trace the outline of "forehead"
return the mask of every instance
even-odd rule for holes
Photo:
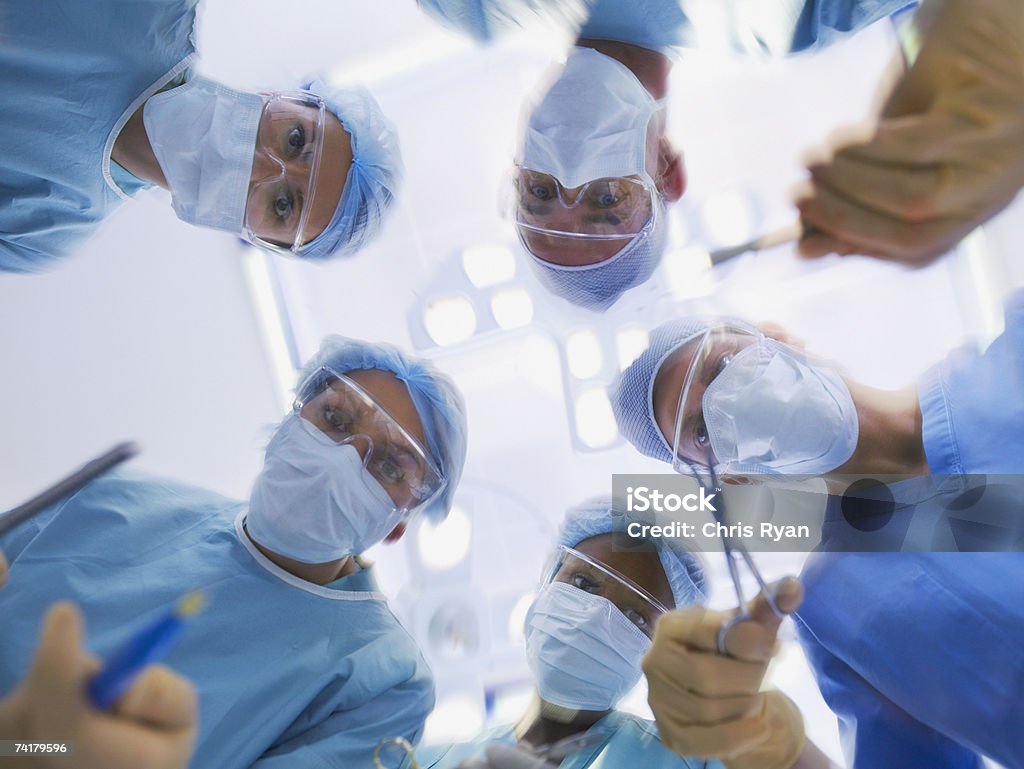
[[[421,420],[410,396],[407,386],[392,373],[377,369],[358,369],[344,373],[363,389],[426,450],[428,446]]]
[[[607,533],[587,538],[575,545],[574,549],[609,567],[614,571],[624,576],[649,593],[665,606],[670,608],[674,606],[674,598],[658,554],[651,549],[638,547],[636,540],[613,533]]]
[[[545,262],[563,266],[584,266],[599,263],[612,257],[631,242],[631,237],[610,240],[573,238],[555,236],[524,229],[519,229],[524,243],[531,254]],[[578,209],[567,213],[568,217],[581,215]],[[553,226],[553,222],[545,222],[549,226]]]

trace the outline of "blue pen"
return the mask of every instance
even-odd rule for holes
[[[202,610],[206,602],[202,591],[194,591],[184,596],[175,607],[141,630],[112,655],[101,671],[92,678],[88,685],[88,693],[93,705],[102,710],[108,710],[128,689],[142,670],[149,665],[159,661],[165,657],[185,627],[186,620]]]

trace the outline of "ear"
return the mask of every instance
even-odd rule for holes
[[[658,166],[657,187],[665,199],[670,203],[679,200],[685,192],[687,181],[686,173],[682,153],[674,147],[666,137],[662,136],[659,140],[658,153]]]
[[[772,321],[766,321],[758,324],[757,328],[765,335],[791,347],[802,350],[806,349],[804,340],[789,333],[784,327],[777,323]]]
[[[386,544],[392,544],[400,540],[407,530],[408,524],[403,521],[396,526],[385,538],[383,541]]]

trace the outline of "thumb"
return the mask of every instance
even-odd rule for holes
[[[0,550],[0,587],[1,589],[6,582],[8,577],[9,569],[7,561],[2,550]]]
[[[725,645],[728,654],[735,658],[752,662],[767,662],[774,654],[778,630],[785,615],[791,613],[797,609],[803,598],[803,587],[797,579],[790,577],[768,587],[768,591],[773,598],[781,616],[774,611],[768,596],[763,592],[750,601],[747,606],[750,617],[730,627],[726,634]]]
[[[82,656],[81,648],[83,632],[83,620],[79,609],[71,602],[59,602],[50,608],[45,617],[38,647],[34,660],[30,676],[38,685],[46,687],[66,688],[69,682],[76,682],[82,670]]]
[[[795,612],[802,602],[804,594],[802,583],[794,577],[787,577],[768,586],[768,592],[774,600],[775,606],[784,616]],[[781,623],[782,619],[774,610],[768,596],[763,591],[748,603],[750,613],[753,620],[769,630],[776,630]]]

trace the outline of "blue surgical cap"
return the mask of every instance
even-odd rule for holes
[[[685,547],[679,538],[645,539],[656,548],[675,601],[677,608],[705,600],[707,596],[706,578],[702,567],[697,557]],[[559,533],[558,545],[574,547],[585,539],[603,534],[615,532],[626,532],[628,524],[635,521],[629,515],[616,509],[611,497],[597,497],[568,510]]]
[[[353,158],[338,206],[327,228],[298,252],[302,258],[319,259],[352,255],[376,236],[381,228],[385,214],[392,202],[403,173],[403,167],[395,131],[368,90],[361,86],[329,87],[319,80],[307,85],[306,90],[323,98],[326,108],[338,118],[351,136]]]
[[[620,433],[643,454],[668,463],[672,463],[672,447],[660,431],[654,416],[653,391],[655,380],[659,370],[666,358],[686,343],[707,331],[709,327],[706,321],[700,318],[686,318],[666,322],[651,332],[649,346],[616,380],[609,388],[609,396]]]
[[[405,384],[422,424],[431,456],[448,481],[441,495],[423,512],[434,522],[443,520],[449,512],[463,469],[466,454],[467,430],[464,400],[454,383],[445,375],[424,360],[410,357],[394,346],[383,343],[371,343],[333,335],[324,339],[318,352],[302,371],[297,388],[320,367],[327,366],[340,373],[356,370],[378,369],[389,372]]]
[[[625,291],[642,283],[649,279],[659,264],[665,249],[668,219],[665,204],[662,199],[652,230],[638,237],[610,258],[591,265],[575,266],[556,265],[543,260],[531,253],[520,235],[521,242],[526,249],[535,274],[545,288],[575,305],[595,311],[604,311],[614,304]]]

